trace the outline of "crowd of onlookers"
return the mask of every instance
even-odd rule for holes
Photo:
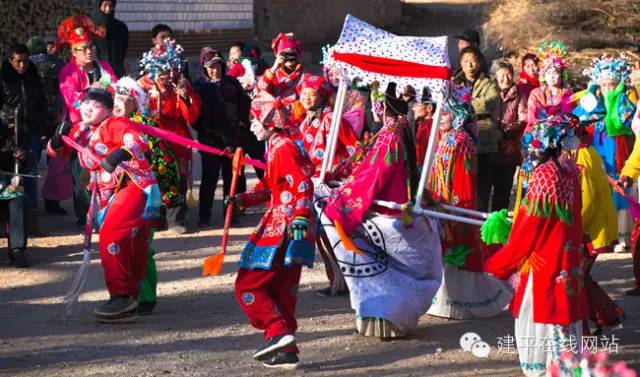
[[[226,58],[221,51],[208,47],[203,48],[199,57],[201,72],[190,72],[182,56],[178,57],[178,64],[163,72],[144,72],[126,72],[124,64],[128,45],[128,31],[126,25],[114,17],[115,1],[97,1],[90,18],[96,37],[77,43],[61,43],[59,30],[57,38],[34,36],[24,44],[16,44],[7,51],[0,76],[0,177],[3,192],[14,188],[10,181],[17,162],[20,170],[26,208],[38,208],[37,168],[44,146],[61,122],[77,123],[80,119],[77,104],[80,95],[92,83],[110,77],[113,82],[127,73],[136,79],[149,96],[151,118],[162,121],[160,127],[189,138],[194,130],[200,143],[229,151],[240,145],[254,158],[261,159],[265,155],[264,143],[258,142],[249,130],[249,105],[256,92],[264,90],[283,100],[300,122],[304,115],[297,88],[304,70],[301,63],[299,42],[288,37],[279,37],[280,51],[274,47],[275,63],[271,68],[262,57],[259,47],[249,43],[235,43],[230,46]],[[520,138],[526,126],[535,123],[539,108],[563,110],[572,93],[562,76],[564,71],[556,71],[541,85],[540,58],[534,53],[524,55],[518,68],[503,59],[490,63],[480,50],[480,36],[476,30],[466,30],[458,36],[459,61],[453,65],[452,80],[455,84],[469,88],[477,122],[477,152],[478,206],[480,210],[506,208],[509,204],[514,172],[521,161]],[[73,155],[70,159],[47,158],[48,167],[41,194],[46,212],[58,215],[67,215],[59,202],[72,198],[77,225],[81,228],[85,223],[88,200],[85,185],[86,177]],[[223,179],[223,194],[228,196],[231,179],[231,162],[227,157],[201,153],[202,171],[199,201],[199,227],[206,230],[210,225],[214,193],[220,174]],[[187,232],[184,222],[193,180],[191,150],[171,145],[179,172],[177,187],[172,187],[176,204],[166,209],[163,226],[179,233]],[[415,141],[418,165],[424,156],[435,105],[428,91],[416,99],[416,89],[408,86],[400,91],[400,98],[409,105],[409,120]],[[378,130],[381,124],[372,118],[370,106],[376,90],[374,82],[351,89],[345,109],[360,107],[365,114],[363,121],[352,122],[352,128],[361,140]],[[163,50],[169,41],[175,45],[173,31],[168,25],[158,24],[151,31],[151,55]],[[26,232],[10,231],[10,250],[23,250],[26,244]],[[323,76],[333,90],[327,97],[334,97],[337,84],[331,72],[324,71]],[[11,229],[18,229],[16,219],[26,224],[27,216],[13,216]],[[4,196],[11,202],[23,202],[14,194]],[[37,218],[30,217],[29,228],[37,228]],[[246,189],[245,178],[241,177],[240,190]]]

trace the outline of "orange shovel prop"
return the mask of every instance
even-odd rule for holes
[[[234,206],[231,202],[226,211],[226,213],[222,238],[221,245],[221,251],[218,253],[205,259],[202,274],[204,276],[208,275],[217,276],[220,272],[222,268],[227,245],[229,230],[233,214]],[[235,152],[232,163],[232,179],[229,197],[233,197],[236,195],[238,178],[244,165],[244,154],[242,148],[238,147]]]

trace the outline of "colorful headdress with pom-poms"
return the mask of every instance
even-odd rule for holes
[[[316,90],[324,99],[328,99],[333,93],[333,89],[332,88],[327,81],[323,76],[314,75],[310,73],[304,73],[301,77],[297,86],[296,87],[296,91],[299,95],[304,88],[310,88]]]
[[[526,172],[532,171],[540,161],[539,160],[544,153],[553,150],[576,150],[580,144],[579,136],[581,133],[581,129],[578,118],[572,115],[553,115],[541,120],[533,126],[533,130],[523,135],[521,142],[522,150],[525,157],[523,168]]]
[[[153,48],[149,51],[145,53],[140,61],[141,75],[147,74],[152,81],[155,81],[160,74],[173,70],[181,71],[183,63],[182,54],[184,50],[181,45],[177,44],[174,40],[167,40],[162,46]]]
[[[455,130],[466,129],[474,140],[477,141],[476,138],[476,117],[475,112],[471,104],[472,95],[470,89],[465,87],[452,85],[450,89],[450,93],[445,102],[443,108],[444,111],[451,113],[452,117],[452,122],[451,127]]]
[[[605,54],[598,58],[593,59],[591,67],[585,69],[582,73],[590,79],[590,84],[596,83],[602,79],[612,79],[618,83],[623,82],[628,85],[630,83],[631,67],[629,58],[622,53],[617,59],[607,54]]]
[[[567,81],[566,71],[570,62],[567,56],[567,46],[559,41],[553,41],[549,42],[545,42],[541,43],[537,50],[537,54],[540,61],[540,75],[543,80],[546,72],[551,69],[555,69],[562,73],[563,77],[563,80]]]
[[[118,80],[114,85],[114,90],[116,95],[122,95],[136,100],[137,112],[142,115],[146,115],[148,108],[148,97],[142,89],[135,80],[128,76],[125,76]]]

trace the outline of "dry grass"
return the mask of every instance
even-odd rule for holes
[[[498,45],[505,56],[517,57],[524,51],[534,51],[542,41],[556,39],[561,41],[569,47],[570,56],[574,62],[570,73],[575,85],[580,85],[582,80],[581,72],[583,67],[589,64],[592,58],[606,52],[614,54],[636,48],[640,43],[640,3],[636,0],[498,0],[493,7],[483,28],[489,42]]]
[[[576,51],[588,48],[625,48],[631,45],[637,45],[640,41],[640,2],[634,0],[499,0],[495,5],[484,28],[489,40],[499,43],[504,51],[511,52],[534,47],[542,40],[559,39]]]

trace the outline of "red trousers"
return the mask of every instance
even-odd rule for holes
[[[110,204],[102,224],[99,234],[99,241],[100,254],[107,288],[111,296],[121,296],[128,295],[138,297],[140,283],[144,277],[146,268],[148,244],[150,233],[150,221],[141,218],[146,202],[146,197],[143,191],[132,182],[128,181],[123,188],[118,191]]]
[[[625,314],[622,308],[619,307],[599,285],[592,277],[590,273],[592,267],[595,261],[597,256],[591,256],[585,253],[585,271],[584,280],[589,309],[589,319],[599,328],[616,326],[620,324],[620,318]]]
[[[265,340],[285,334],[294,334],[297,329],[297,322],[295,316],[297,300],[297,292],[301,274],[301,265],[287,266],[282,265],[283,256],[277,255],[271,270],[256,269],[252,270],[240,268],[235,282],[236,298],[249,320],[252,326],[263,331]],[[284,352],[299,352],[295,345],[282,350]]]

